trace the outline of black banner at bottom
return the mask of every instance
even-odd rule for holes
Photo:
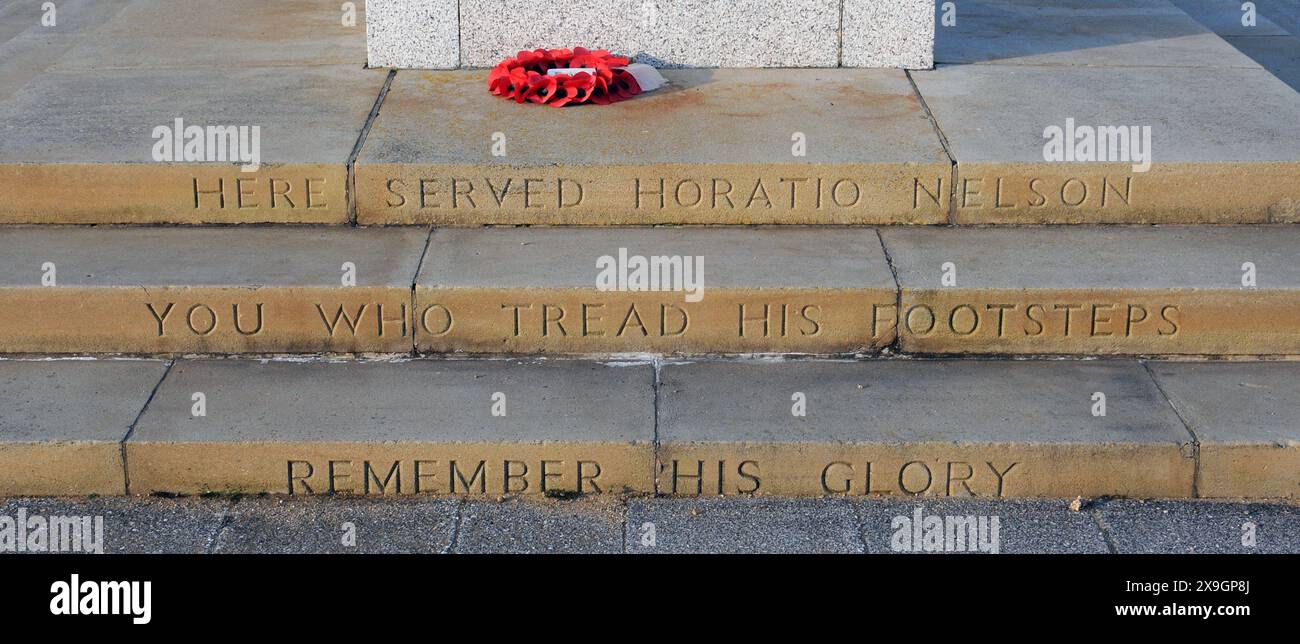
[[[492,623],[492,628],[566,626],[589,610],[620,611],[646,623],[680,624],[681,611],[744,609],[734,617],[743,621],[830,611],[855,619],[967,618],[1011,624],[1063,619],[1075,623],[1146,623],[1152,626],[1230,627],[1280,621],[1296,612],[1295,556],[900,555],[896,556],[288,556],[277,555],[188,556],[31,556],[0,557],[0,612],[7,625],[101,630],[115,627],[190,632],[199,624],[293,615],[294,630],[373,624],[388,627],[469,620],[484,626],[483,616],[497,611],[534,616],[529,622]],[[786,613],[751,612],[756,606]]]

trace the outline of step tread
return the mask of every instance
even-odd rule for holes
[[[433,231],[428,255],[420,270],[416,287],[465,288],[594,288],[598,257],[617,259],[621,248],[630,256],[705,257],[705,285],[718,288],[863,288],[894,289],[894,281],[874,230],[801,228],[773,230],[711,228],[707,229],[652,228],[496,228],[484,230],[442,228]]]
[[[966,228],[881,229],[881,235],[890,252],[903,290],[940,288],[941,265],[950,261],[959,268],[958,289],[1184,289],[1241,290],[1242,263],[1250,261],[1266,276],[1259,281],[1260,289],[1300,289],[1300,265],[1293,260],[1300,245],[1300,229],[1288,226],[1238,227],[1232,229],[1178,226],[1153,228],[1088,227],[1032,228]]]
[[[253,286],[341,288],[341,266],[345,262],[356,264],[356,285],[409,288],[426,243],[427,231],[410,228],[209,228],[187,227],[145,228],[18,227],[6,230],[0,237],[0,287],[41,287],[32,270],[47,262],[55,263],[59,287],[249,287]]]

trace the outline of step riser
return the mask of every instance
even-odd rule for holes
[[[739,495],[1060,498],[1080,496],[1299,498],[1300,444],[1294,437],[1300,369],[1293,363],[1258,364],[1023,361],[725,362],[613,365],[576,361],[495,361],[315,362],[207,361],[28,361],[0,360],[0,392],[15,403],[0,411],[0,495],[200,493],[349,494],[361,496],[646,493],[679,496]]]
[[[934,0],[818,0],[811,2],[757,0],[693,3],[688,2],[592,0],[559,3],[517,0],[367,0],[366,15],[369,64],[374,67],[422,68],[491,67],[520,50],[580,46],[609,49],[653,64],[674,67],[892,67],[928,68],[933,65]]]

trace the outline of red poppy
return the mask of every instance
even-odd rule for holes
[[[559,82],[556,76],[543,75],[534,73],[530,73],[529,80],[529,86],[522,98],[534,103],[544,104],[550,101],[556,97],[556,92]]]

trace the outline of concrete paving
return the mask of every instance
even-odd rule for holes
[[[343,3],[330,0],[300,0],[267,2],[263,0],[224,0],[218,4],[201,0],[130,0],[123,8],[91,32],[78,39],[78,43],[50,66],[48,71],[61,72],[120,69],[229,69],[240,67],[275,67],[298,68],[306,66],[343,65],[360,68],[366,63],[365,2],[357,2],[355,20],[345,25]],[[59,4],[60,17],[65,11]]]
[[[1215,33],[1224,36],[1268,36],[1287,35],[1287,31],[1271,21],[1267,10],[1261,11],[1261,7],[1266,7],[1270,4],[1280,8],[1282,4],[1276,0],[1262,0],[1257,3],[1249,3],[1255,6],[1255,11],[1249,12],[1243,7],[1244,3],[1237,0],[1169,0]]]
[[[1166,0],[1074,0],[1043,2],[1005,0],[963,0],[956,5],[955,24],[943,25],[944,11],[936,11],[935,61],[940,64],[988,63],[1002,65],[1208,67],[1256,67],[1249,58],[1236,51],[1215,34]]]
[[[60,498],[12,498],[0,500],[0,517],[103,516],[103,551],[113,553],[207,552],[308,553],[396,552],[501,553],[847,553],[970,552],[999,553],[1300,553],[1300,508],[1294,505],[1200,501],[1083,500],[1076,512],[1064,501],[921,500],[744,498],[683,500],[645,497],[531,501],[378,500],[341,497],[326,499],[145,497],[128,499]],[[979,525],[981,517],[986,527],[963,542],[954,537],[925,540],[927,520],[946,526]],[[908,538],[918,516],[922,527],[920,540]],[[990,520],[997,518],[996,537]]]

